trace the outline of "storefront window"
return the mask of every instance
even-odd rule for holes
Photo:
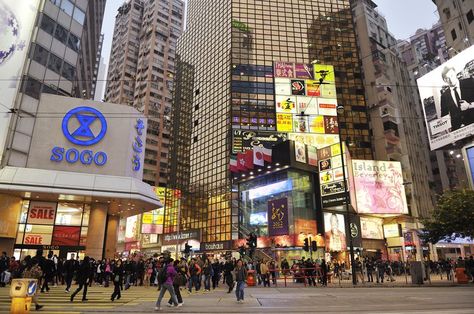
[[[41,225],[32,225],[28,224],[26,226],[23,244],[30,245],[51,245],[52,236],[53,232],[53,226]],[[24,224],[19,226],[25,226]],[[19,232],[20,234],[20,229]]]
[[[254,232],[259,236],[272,236],[272,230],[269,230],[270,210],[270,206],[283,206],[286,217],[282,227],[285,231],[284,234],[295,234],[295,223],[301,220],[310,220],[315,222],[316,216],[312,179],[312,174],[298,171],[286,171],[267,176],[241,184],[240,188],[241,196],[241,211],[240,218],[242,230],[248,231],[246,233]]]
[[[27,200],[26,200],[22,202],[22,206],[20,216],[20,223],[26,223],[26,219],[27,219],[29,203],[31,203]]]
[[[63,203],[59,203],[58,205],[56,217],[56,225],[77,226],[81,226],[83,208],[83,204]]]
[[[80,241],[80,245],[82,246],[86,246],[87,240],[88,227],[83,227],[81,228]]]
[[[89,225],[90,209],[90,205],[85,205],[85,209],[83,215],[82,226],[87,226]]]

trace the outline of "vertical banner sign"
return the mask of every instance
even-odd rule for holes
[[[145,128],[144,123],[142,119],[137,119],[135,127],[137,133],[133,142],[132,147],[134,153],[132,163],[133,164],[132,168],[135,172],[140,170],[141,168],[141,155],[143,151],[143,142],[141,138],[143,134],[143,129]]]
[[[280,199],[268,201],[268,232],[269,236],[287,235],[289,233],[288,204],[288,200],[289,199],[285,198]]]

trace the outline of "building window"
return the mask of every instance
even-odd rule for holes
[[[62,0],[60,7],[65,13],[71,16],[73,15],[74,5],[68,0]]]
[[[79,24],[83,25],[85,17],[85,13],[83,11],[76,7],[74,10],[73,19],[77,21]]]
[[[473,22],[474,18],[474,14],[472,8],[466,15],[468,23],[471,24]]]
[[[54,37],[61,42],[66,45],[67,41],[68,33],[66,29],[60,25],[57,25]]]
[[[54,28],[56,24],[51,18],[43,14],[41,18],[41,21],[40,28],[49,34],[52,35],[54,31]]]
[[[62,72],[62,76],[71,81],[74,80],[75,74],[75,68],[71,65],[66,62],[65,61],[63,67]]]
[[[34,44],[33,49],[32,48],[33,54],[32,59],[37,62],[46,67],[48,55],[49,54],[48,50],[37,44]]]
[[[48,68],[53,71],[60,75],[61,75],[61,66],[62,60],[58,57],[53,54],[50,54],[50,56],[48,64]]]
[[[451,32],[451,35],[453,39],[453,41],[457,39],[457,34],[455,29],[454,28]]]
[[[67,46],[76,52],[79,52],[80,48],[80,42],[79,38],[71,33],[70,32],[67,42]]]

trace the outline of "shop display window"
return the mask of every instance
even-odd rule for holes
[[[83,210],[83,204],[65,203],[59,203],[57,209],[55,225],[75,226],[79,226],[81,225]]]

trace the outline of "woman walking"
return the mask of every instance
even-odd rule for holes
[[[85,256],[77,272],[77,281],[79,285],[75,292],[71,295],[70,300],[72,303],[73,301],[75,296],[83,289],[83,293],[82,302],[88,301],[87,296],[88,280],[90,276],[91,271],[90,258],[87,256]]]
[[[113,269],[112,275],[112,279],[114,284],[114,290],[111,296],[111,301],[113,302],[116,298],[117,300],[121,298],[121,292],[120,285],[123,280],[124,270],[122,263],[123,262],[119,259],[115,265]]]
[[[173,282],[175,277],[177,273],[174,267],[172,258],[170,258],[167,265],[164,263],[163,268],[158,275],[161,286],[160,293],[155,306],[155,311],[161,310],[161,302],[163,298],[166,291],[170,293],[173,303],[177,307],[182,306],[182,304],[179,304],[173,287]],[[163,273],[163,279],[161,277]]]

